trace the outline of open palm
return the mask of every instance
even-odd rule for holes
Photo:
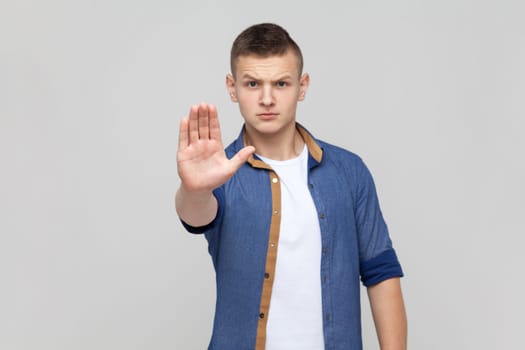
[[[241,149],[231,160],[226,157],[222,141],[217,111],[213,105],[203,104],[191,107],[189,117],[182,120],[180,124],[179,139],[179,146],[177,154],[178,171],[182,186],[188,191],[192,192],[211,191],[226,182],[248,158],[254,151],[254,147],[250,146]]]

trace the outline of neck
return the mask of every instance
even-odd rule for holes
[[[245,129],[246,135],[246,145],[253,145],[256,149],[256,153],[264,157],[275,160],[286,160],[298,157],[302,151],[305,143],[294,124],[293,127],[282,131],[282,132],[270,135],[256,132],[256,130],[247,128]]]

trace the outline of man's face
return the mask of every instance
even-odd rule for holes
[[[235,74],[227,76],[227,85],[232,101],[239,103],[240,111],[245,121],[248,132],[254,132],[268,136],[276,135],[290,128],[295,128],[295,122],[297,102],[303,100],[309,83],[309,78],[307,74],[300,76],[298,69],[298,58],[289,50],[286,54],[279,56],[262,57],[251,55],[237,58]]]

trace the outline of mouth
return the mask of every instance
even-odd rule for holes
[[[262,113],[255,114],[258,116],[258,117],[264,120],[268,120],[273,119],[279,115],[278,113],[266,112]]]

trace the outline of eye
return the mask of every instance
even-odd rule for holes
[[[281,87],[285,87],[289,84],[287,82],[283,81],[278,81],[277,84],[277,86],[283,88]]]
[[[247,84],[247,86],[253,88],[257,87],[257,82],[255,81],[249,81]]]

